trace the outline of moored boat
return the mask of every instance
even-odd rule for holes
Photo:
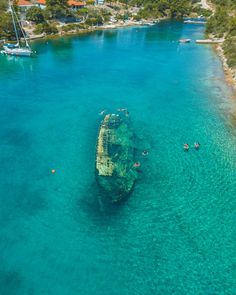
[[[96,178],[99,185],[111,202],[116,202],[122,199],[130,193],[138,176],[137,166],[135,166],[134,153],[134,135],[130,127],[129,120],[127,114],[107,114],[101,124],[97,141],[96,160]]]
[[[17,15],[12,6],[11,2],[9,0],[9,9],[12,17],[13,25],[17,42],[16,44],[6,43],[3,44],[3,50],[0,52],[3,54],[15,56],[26,56],[28,57],[33,55],[33,52],[28,42],[27,41],[25,33],[22,27]],[[24,43],[24,45],[22,45],[20,35],[19,37],[19,32],[20,32],[23,37]],[[18,24],[18,29],[17,27]],[[19,31],[18,30],[19,27]]]
[[[26,56],[28,57],[32,55],[33,53],[31,49],[26,47],[24,48],[20,47],[16,45],[12,46],[12,44],[4,44],[3,46],[4,50],[2,52],[3,54],[17,56]]]
[[[183,38],[185,39],[179,39],[179,43],[190,43],[191,41],[191,39]]]

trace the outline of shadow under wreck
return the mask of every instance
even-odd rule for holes
[[[107,114],[101,124],[98,137],[96,155],[96,178],[99,185],[108,197],[111,202],[118,202],[130,193],[138,176],[137,165],[134,164],[134,156],[135,152],[134,141],[134,135],[130,127],[130,123],[127,114]]]

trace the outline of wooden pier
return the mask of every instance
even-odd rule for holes
[[[224,39],[204,39],[200,40],[196,40],[195,42],[198,44],[216,44],[223,43],[224,41]]]
[[[206,24],[206,21],[194,20],[188,20],[184,21],[184,24]]]

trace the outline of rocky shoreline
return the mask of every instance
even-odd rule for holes
[[[224,71],[227,84],[231,86],[236,92],[236,69],[234,68],[229,67],[227,60],[227,59],[224,53],[223,46],[222,44],[218,44],[216,47],[216,51],[221,60],[223,68]]]
[[[89,33],[96,31],[122,28],[133,27],[138,27],[149,26],[154,25],[162,20],[167,19],[165,18],[161,18],[153,20],[132,21],[124,22],[120,22],[113,24],[106,24],[99,26],[95,26],[89,27],[85,29],[77,29],[71,30],[66,32],[61,30],[57,33],[56,34],[46,35],[45,33],[37,35],[32,33],[32,31],[28,32],[27,28],[24,28],[27,33],[30,33],[28,39],[28,40],[32,41],[40,39],[48,39],[55,38],[63,36],[77,35],[81,35]]]
[[[215,46],[216,52],[219,57],[220,57],[225,75],[225,79],[227,84],[233,88],[234,92],[236,92],[236,67],[233,68],[229,66],[229,64],[223,48],[225,40],[225,35],[224,33],[223,42],[216,45]],[[214,14],[216,10],[216,6],[212,1],[208,0],[201,0],[202,7],[204,8],[204,6],[208,6],[208,9],[212,11],[213,15]],[[213,33],[209,35],[211,38],[215,38],[216,37]]]

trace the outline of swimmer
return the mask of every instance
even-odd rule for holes
[[[196,142],[194,143],[194,147],[196,150],[199,149],[200,145],[200,143]]]
[[[127,110],[127,108],[118,108],[117,111],[124,112],[128,111]]]
[[[104,115],[106,111],[107,110],[104,110],[100,112],[99,115]]]
[[[141,163],[139,162],[135,162],[133,166],[133,167],[137,168],[135,167],[140,167],[141,165]]]
[[[188,151],[189,150],[189,146],[186,142],[186,144],[183,145],[185,146],[183,146],[185,151]]]
[[[142,153],[143,156],[146,156],[150,153],[146,150],[144,150]]]

